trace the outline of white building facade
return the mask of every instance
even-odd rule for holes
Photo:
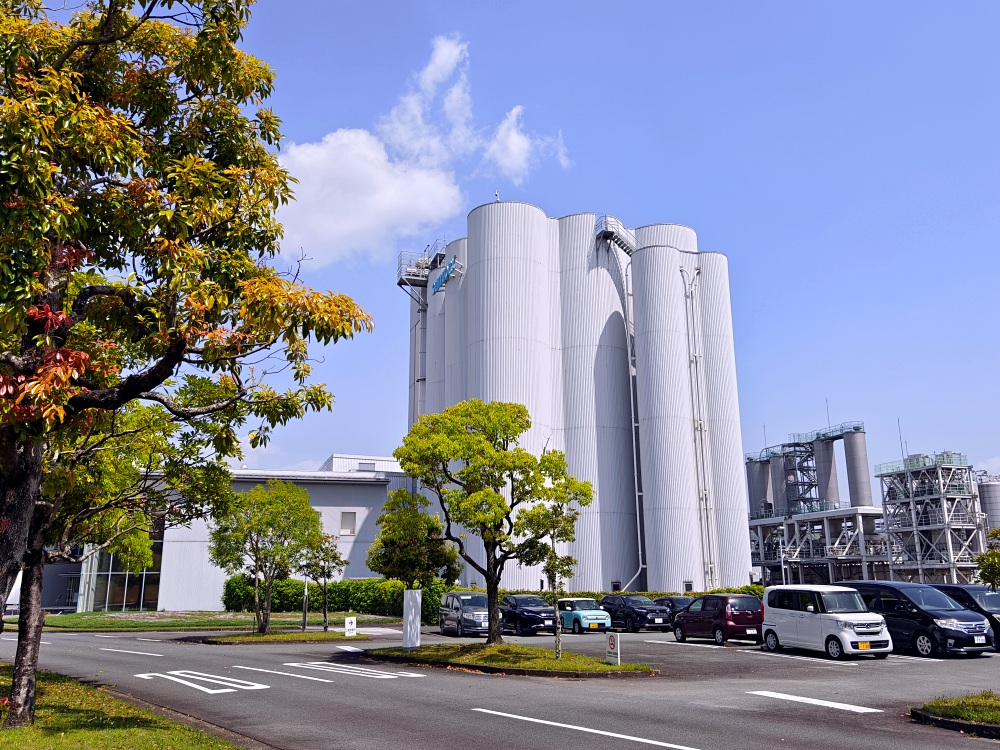
[[[751,563],[746,528],[747,501],[743,471],[727,258],[719,253],[699,251],[694,230],[672,223],[629,229],[615,218],[588,213],[552,219],[535,205],[500,201],[475,208],[468,216],[468,237],[400,259],[398,284],[411,295],[410,421],[470,398],[525,404],[533,422],[521,445],[538,455],[544,447],[565,451],[572,475],[594,484],[594,503],[582,512],[571,553],[579,561],[571,590],[609,590],[616,581],[624,588],[669,591],[699,590],[747,584]],[[504,586],[535,588],[542,577],[537,569],[518,568],[505,573]]]

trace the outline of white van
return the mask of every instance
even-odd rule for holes
[[[894,647],[883,616],[869,611],[859,593],[854,589],[843,586],[817,585],[781,585],[767,588],[764,593],[763,641],[765,650],[774,651],[786,646],[824,651],[831,659],[840,659],[849,654],[871,654],[880,659],[885,659]]]

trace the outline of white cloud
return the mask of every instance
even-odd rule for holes
[[[1000,475],[1000,456],[996,456],[983,461],[974,463],[975,468],[987,471],[991,475]]]
[[[393,252],[399,239],[431,234],[435,228],[459,215],[466,205],[456,170],[478,154],[483,161],[515,184],[521,186],[538,160],[552,155],[564,169],[569,166],[561,133],[555,138],[536,136],[525,131],[522,124],[523,106],[514,106],[489,138],[484,138],[473,117],[473,99],[468,77],[469,45],[456,36],[434,38],[429,63],[415,75],[411,88],[402,94],[390,112],[379,119],[375,130],[339,129],[314,142],[288,145],[281,155],[281,162],[297,179],[294,202],[280,209],[279,218],[285,226],[284,254],[293,259],[302,251],[319,267],[359,253],[383,260]]]

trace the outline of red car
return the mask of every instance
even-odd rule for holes
[[[717,645],[723,645],[729,639],[750,640],[760,643],[763,619],[760,600],[754,596],[738,594],[715,594],[699,597],[674,616],[674,633],[676,641],[683,642],[689,637],[713,638]]]

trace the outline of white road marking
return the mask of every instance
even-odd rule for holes
[[[215,689],[206,687],[180,678],[171,674],[155,673],[135,674],[137,678],[150,680],[159,677],[182,684],[208,694],[216,694],[236,692],[234,688],[227,688]]]
[[[4,640],[17,642],[18,638],[1,637],[0,639]],[[39,642],[40,644],[49,645],[51,645],[50,642],[40,641]]]
[[[677,750],[697,750],[696,748],[627,735],[600,730],[574,725],[556,722],[474,707],[472,711],[484,713],[513,719],[563,728],[625,740],[661,747],[670,748]]]
[[[311,662],[309,663],[285,663],[284,666],[288,666],[347,674],[357,676],[369,677],[379,679],[395,679],[401,676],[410,677],[421,677],[425,675],[406,672],[391,672],[352,665],[326,662]]]
[[[153,639],[137,637],[136,640],[140,641],[157,642],[162,642],[162,639]]]
[[[748,694],[816,705],[859,713],[879,713],[883,712],[882,710],[842,703],[804,697],[769,691],[748,691]]]
[[[711,644],[707,644],[683,643],[675,641],[659,640],[645,640],[646,643],[668,644],[695,647],[711,648],[713,649],[726,648],[722,646]]]
[[[364,650],[356,647],[339,645],[335,647],[342,651],[349,652],[361,652]]]
[[[95,635],[95,637],[108,638],[117,638],[120,636],[114,635]]]
[[[817,657],[800,656],[787,654],[782,654],[771,652],[747,650],[742,650],[743,653],[753,654],[771,657],[783,658],[801,660],[816,662],[825,666],[840,667],[858,667],[858,662],[850,662],[834,661]]]
[[[332,683],[335,681],[327,679],[314,677],[306,675],[301,675],[279,671],[235,665],[231,668],[249,670],[258,672],[289,676],[312,681],[317,681],[327,683]]]
[[[890,654],[889,658],[892,659],[907,660],[921,662],[941,662],[944,660],[935,658],[921,657],[917,657],[895,654]]]
[[[159,657],[165,656],[164,655],[152,653],[116,649],[104,648],[100,648],[99,650],[112,652],[116,652],[132,654]]]
[[[138,674],[134,676],[143,679],[153,679],[158,677],[179,683],[203,692],[210,694],[230,693],[239,690],[252,690],[269,689],[270,686],[258,683],[250,682],[230,677],[213,675],[189,670],[178,670],[165,673],[152,673]],[[222,688],[212,688],[189,681],[194,680],[207,683],[222,685]]]

